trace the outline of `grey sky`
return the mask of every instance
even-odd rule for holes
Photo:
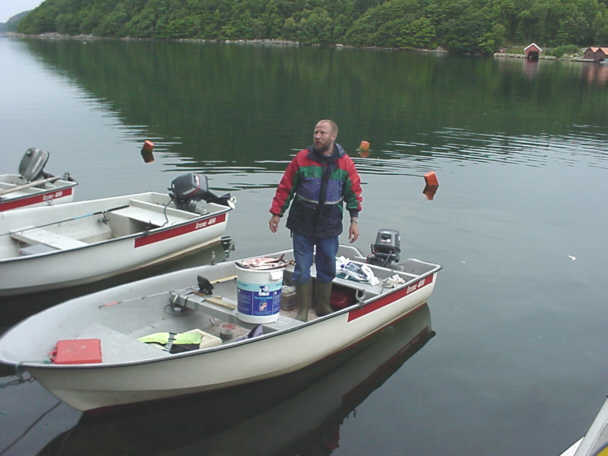
[[[23,11],[32,9],[36,7],[43,2],[41,0],[0,0],[0,22],[5,22],[13,16]]]

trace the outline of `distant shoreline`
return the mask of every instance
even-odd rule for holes
[[[497,52],[492,55],[496,58],[507,58],[526,59],[526,55],[525,54],[503,53]],[[561,60],[554,56],[542,56],[542,55],[537,58],[540,60]]]
[[[167,39],[149,38],[127,37],[113,38],[115,37],[102,37],[88,34],[70,35],[53,32],[33,35],[14,32],[5,31],[0,33],[19,38],[30,39],[53,40],[70,40],[86,42],[89,41],[110,40],[121,41],[161,41],[174,42],[222,44],[231,44],[255,46],[280,47],[325,47],[322,45],[317,44],[309,45],[296,41],[277,39],[238,39],[234,40],[224,39],[178,38]],[[340,49],[353,49],[387,51],[406,51],[418,53],[442,55],[447,55],[448,51],[440,47],[433,49],[416,48],[404,47],[400,48],[371,46],[354,46],[337,43],[325,46]],[[597,63],[590,59],[585,59],[581,57],[563,57],[559,58],[555,56],[545,55],[538,56],[539,60],[586,63]],[[526,59],[526,55],[511,53],[497,52],[491,55],[493,58],[504,59]]]
[[[580,57],[563,57],[559,58],[555,56],[548,55],[544,56],[540,55],[537,59],[542,60],[555,61],[566,62],[589,63],[598,63],[591,59],[587,59]],[[526,55],[524,54],[502,53],[498,52],[493,54],[493,58],[510,59],[526,59]]]
[[[295,41],[276,39],[238,39],[234,40],[191,38],[176,38],[168,39],[148,38],[126,37],[117,38],[111,37],[102,37],[94,35],[85,34],[73,35],[60,34],[55,32],[31,35],[15,32],[7,32],[6,34],[17,38],[51,40],[97,41],[102,40],[133,41],[156,41],[179,42],[222,44],[233,44],[259,46],[280,47],[325,47],[322,45],[316,44],[310,45]],[[408,51],[422,53],[443,55],[449,52],[442,48],[433,49],[413,48],[406,47],[400,48],[369,46],[365,46],[361,47],[337,43],[325,46],[340,49],[352,49],[375,50],[398,51]]]

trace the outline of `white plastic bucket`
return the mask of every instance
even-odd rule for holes
[[[280,267],[271,269],[263,269],[245,268],[235,264],[237,271],[237,318],[248,323],[267,323],[276,321],[279,315],[282,284],[284,267]]]

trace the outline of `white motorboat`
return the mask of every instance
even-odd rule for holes
[[[30,317],[6,332],[0,340],[0,361],[28,371],[48,390],[77,410],[88,410],[160,399],[219,389],[270,378],[296,371],[347,349],[422,306],[432,294],[440,266],[415,259],[409,259],[395,265],[370,264],[355,247],[340,246],[339,253],[352,269],[366,267],[376,282],[363,282],[350,275],[334,278],[334,293],[350,298],[340,301],[340,308],[322,317],[311,312],[307,322],[295,320],[296,310],[276,306],[276,298],[287,297],[286,287],[290,280],[293,260],[292,251],[286,250],[271,255],[287,263],[283,275],[274,269],[264,272],[265,280],[275,280],[282,284],[278,292],[268,292],[273,286],[259,285],[259,296],[253,296],[260,310],[265,309],[272,314],[259,315],[247,309],[247,289],[254,279],[245,277],[243,270],[244,260],[230,261],[178,271],[123,285],[67,301]],[[174,352],[179,336],[194,334],[201,335],[186,351]],[[158,344],[145,342],[160,335],[167,337]]]
[[[608,452],[608,399],[603,404],[585,435],[580,439],[574,443],[566,450],[560,456],[605,456]]]
[[[49,158],[49,153],[35,148],[31,148],[26,151],[20,163],[17,174],[0,174],[0,212],[29,207],[46,206],[63,203],[71,202],[74,196],[76,181],[67,173],[60,177],[44,172],[44,168]]]
[[[88,283],[158,263],[193,251],[219,241],[226,228],[229,212],[234,208],[234,199],[230,195],[216,196],[208,190],[206,176],[188,174],[174,179],[170,194],[151,192],[0,213],[0,296],[15,295]]]
[[[397,371],[407,369],[407,360],[424,347],[435,334],[431,326],[431,315],[428,305],[423,305],[398,322],[389,326],[353,349],[314,365],[288,375],[219,392],[163,401],[143,407],[122,407],[109,414],[85,414],[76,425],[78,414],[65,406],[56,408],[36,424],[36,428],[48,428],[52,422],[66,429],[44,448],[43,454],[76,454],[88,445],[92,454],[142,453],[153,447],[163,454],[181,455],[202,454],[208,456],[241,454],[260,455],[301,454],[318,454],[314,450],[320,448],[335,448],[339,443],[340,427],[352,412]],[[52,405],[51,398],[44,396],[35,382],[19,386],[29,393],[22,410],[35,418]],[[40,433],[30,432],[11,449],[18,455],[21,448],[42,448],[46,443]],[[30,422],[17,423],[25,428]],[[408,394],[402,399],[407,402]]]

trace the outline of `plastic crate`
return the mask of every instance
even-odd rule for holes
[[[56,345],[50,356],[52,363],[57,364],[79,364],[100,363],[102,359],[100,339],[74,339],[70,340],[59,340]]]

